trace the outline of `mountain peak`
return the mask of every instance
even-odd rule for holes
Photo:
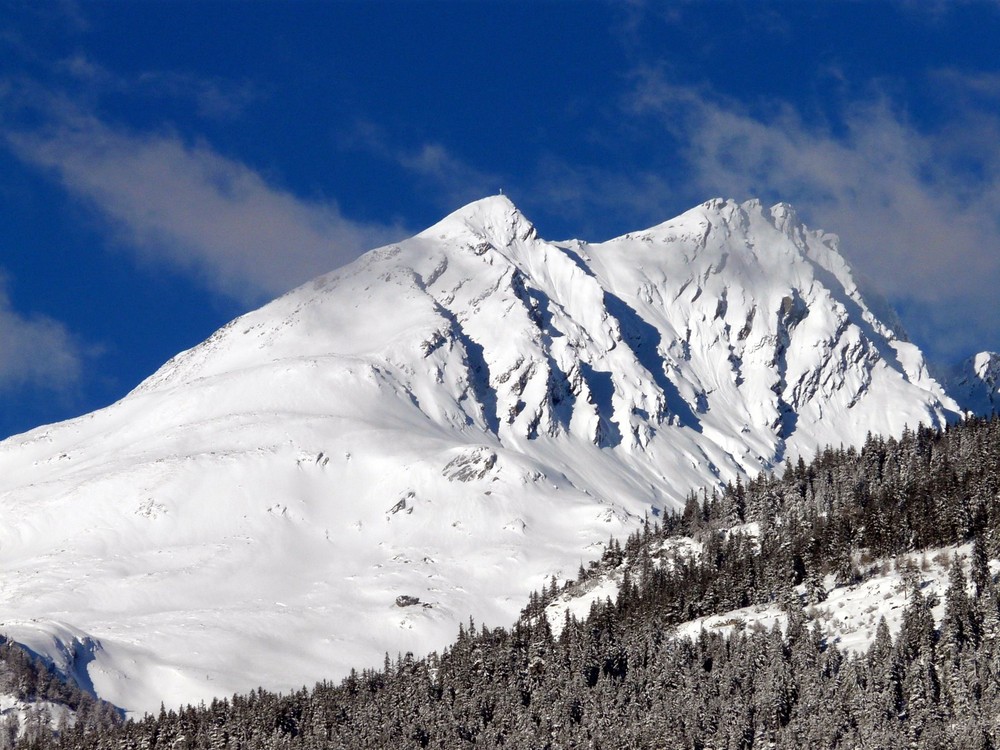
[[[953,371],[949,389],[964,410],[982,414],[1000,411],[1000,353],[983,351],[966,360]]]
[[[453,212],[421,234],[431,236],[447,236],[453,233],[472,233],[496,246],[508,246],[516,240],[526,240],[536,236],[536,231],[534,226],[505,194],[501,193],[474,201]]]
[[[741,203],[733,199],[717,197],[702,203],[699,207],[703,212],[717,215],[728,221],[737,217],[744,219],[752,215],[760,215],[767,219],[774,227],[787,234],[791,229],[800,227],[802,223],[794,206],[786,202],[778,202],[765,211],[760,198],[752,198]]]
[[[788,235],[802,228],[803,224],[795,208],[790,203],[780,202],[766,209],[759,198],[752,198],[742,202],[729,198],[716,197],[701,204],[684,215],[693,213],[708,218],[716,217],[724,224],[748,228],[752,217],[760,217],[784,234]]]
[[[770,208],[770,215],[775,227],[786,234],[791,230],[795,228],[800,227],[802,223],[795,208],[792,205],[785,202],[779,202]]]
[[[991,379],[995,383],[1000,383],[1000,353],[987,351],[979,353],[973,357],[973,363],[976,374],[983,380]]]

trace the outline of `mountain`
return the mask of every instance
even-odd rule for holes
[[[1000,354],[993,352],[980,352],[964,362],[952,372],[948,380],[949,392],[958,402],[964,411],[986,415],[1000,411]]]
[[[0,556],[5,633],[86,680],[103,699],[139,712],[265,685],[280,690],[382,662],[385,651],[421,653],[448,643],[462,620],[510,624],[530,590],[600,554],[603,541],[636,528],[644,517],[680,507],[689,490],[759,473],[830,444],[858,444],[868,432],[894,434],[920,422],[940,426],[960,408],[927,372],[922,353],[869,309],[831,235],[807,229],[789,206],[712,200],[656,227],[598,244],[545,241],[514,205],[501,195],[472,203],[407,241],[378,249],[230,323],[199,346],[178,355],[117,404],[77,419],[32,431],[0,443]]]

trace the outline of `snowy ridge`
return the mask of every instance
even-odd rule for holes
[[[596,555],[604,539],[632,530],[644,516],[679,506],[688,490],[756,473],[827,444],[857,444],[870,432],[898,434],[906,424],[941,424],[959,409],[927,372],[920,350],[878,320],[860,293],[832,235],[807,229],[789,206],[712,200],[664,224],[599,244],[547,242],[505,197],[492,197],[469,205],[409,240],[376,250],[232,322],[197,347],[178,355],[116,405],[75,420],[35,430],[0,443],[0,498],[8,520],[0,529],[4,612],[21,621],[58,619],[101,643],[86,668],[98,695],[130,710],[156,710],[161,702],[195,701],[259,685],[281,690],[381,662],[384,652],[440,649],[469,615],[491,624],[512,623],[530,589]]]

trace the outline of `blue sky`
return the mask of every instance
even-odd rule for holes
[[[663,221],[713,196],[793,202],[808,224],[840,234],[844,256],[894,303],[915,342],[945,363],[1000,344],[1000,2],[523,2],[15,2],[0,0],[0,436],[89,411],[118,399],[176,352],[198,343],[226,321],[374,246],[414,233],[470,200],[504,189],[546,237],[601,240]]]

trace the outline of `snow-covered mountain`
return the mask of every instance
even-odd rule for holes
[[[952,373],[948,383],[948,389],[964,410],[977,414],[986,415],[1000,411],[1000,353],[986,351],[977,354],[964,362]]]
[[[870,432],[899,433],[906,424],[941,424],[959,409],[927,372],[922,353],[869,310],[837,248],[836,236],[806,229],[789,206],[713,200],[659,226],[602,243],[547,242],[505,197],[472,203],[407,241],[381,248],[227,325],[202,344],[174,358],[120,402],[97,412],[0,443],[0,553],[3,630],[41,653],[54,650],[80,655],[70,668],[89,679],[101,697],[138,712],[262,685],[284,689],[381,662],[384,652],[441,648],[469,615],[493,625],[512,622],[527,593],[559,570],[571,575],[611,535],[626,533],[647,515],[678,507],[690,489],[758,472],[827,444],[858,443]]]

